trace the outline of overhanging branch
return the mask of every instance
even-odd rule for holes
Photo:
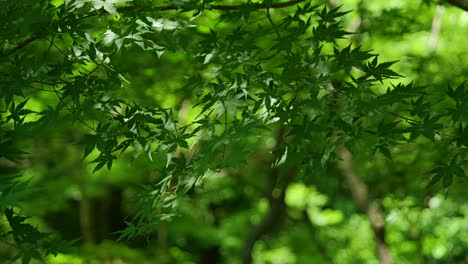
[[[246,9],[244,8],[250,6],[255,10],[275,8],[282,8],[294,5],[305,1],[307,0],[293,0],[285,2],[267,4],[267,3],[244,4],[232,5],[209,5],[208,9],[224,11],[230,11]],[[121,7],[116,10],[120,13],[131,11],[160,11],[177,10],[182,9],[181,6],[170,5],[168,6],[163,6],[147,8],[148,7],[134,6]]]
[[[468,12],[468,1],[466,0],[446,0],[446,2],[452,5],[460,8]]]
[[[282,8],[294,5],[305,1],[307,0],[292,0],[292,1],[276,3],[261,3],[249,4],[227,5],[209,5],[210,9],[214,10],[227,11],[241,10],[248,6],[251,6],[255,10],[275,8]],[[142,11],[146,12],[151,11],[163,11],[178,10],[182,7],[174,5],[167,5],[169,6],[150,7],[152,8],[137,6],[129,6],[116,8],[118,13],[123,13],[133,11]],[[8,55],[10,55],[40,38],[40,35],[34,35],[20,43],[8,52]],[[86,16],[86,18],[98,15],[101,12],[93,12]]]

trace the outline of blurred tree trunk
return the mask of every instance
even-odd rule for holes
[[[388,246],[385,240],[385,232],[384,219],[377,207],[371,205],[369,197],[367,185],[365,184],[357,174],[352,163],[352,155],[348,149],[344,146],[338,149],[337,153],[341,160],[338,164],[338,167],[345,178],[347,184],[356,203],[361,210],[366,213],[375,236],[377,253],[381,264],[391,264],[392,260]]]
[[[93,229],[93,220],[92,204],[90,199],[87,194],[85,186],[86,182],[86,177],[83,172],[79,177],[79,185],[81,196],[79,205],[80,211],[80,226],[81,232],[84,242],[89,243],[95,243],[95,239]]]
[[[93,233],[92,222],[92,209],[90,199],[84,195],[82,195],[82,197],[80,201],[80,223],[81,231],[84,241],[88,243],[94,243],[95,241]]]
[[[249,264],[253,262],[252,255],[256,242],[273,229],[281,220],[284,215],[285,206],[284,201],[286,190],[296,174],[297,168],[295,165],[289,165],[289,168],[284,165],[278,166],[273,166],[267,175],[267,184],[265,192],[265,197],[268,201],[268,210],[259,223],[252,228],[245,244],[242,259],[242,263]],[[273,153],[278,153],[284,146],[286,134],[285,127],[281,126],[276,136],[276,145]],[[276,160],[280,160],[280,156],[274,156],[272,160],[269,164],[274,164]]]
[[[158,262],[158,263],[165,264],[169,263],[168,244],[167,224],[163,221],[161,221],[159,225],[158,231],[157,233],[158,237],[157,242]]]
[[[428,44],[429,50],[430,53],[434,53],[436,52],[439,39],[439,37],[442,25],[442,20],[445,9],[445,7],[437,4],[435,13],[433,18],[431,30],[431,33]]]

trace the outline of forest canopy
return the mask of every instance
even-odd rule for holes
[[[468,25],[468,5],[464,0],[378,1],[346,0],[313,1],[185,0],[28,0],[14,1],[0,0],[0,239],[0,261],[7,263],[422,263],[468,263],[468,208],[465,191],[468,156],[468,59],[465,41]]]

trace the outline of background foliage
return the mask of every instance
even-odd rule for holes
[[[0,177],[0,208],[3,213],[0,224],[0,261],[15,263],[298,263],[468,263],[468,209],[463,191],[466,180],[468,133],[467,57],[464,40],[467,30],[467,8],[463,1],[284,1],[94,0],[12,1],[0,0]]]

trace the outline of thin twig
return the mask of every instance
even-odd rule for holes
[[[18,246],[8,242],[8,241],[5,240],[0,238],[0,241],[5,244],[9,246],[17,249],[18,247]]]
[[[410,122],[421,125],[422,123],[421,121],[415,120],[401,115],[393,112],[387,112],[402,119],[406,121],[406,122]]]
[[[64,56],[67,57],[67,54],[60,49],[55,43],[53,40],[54,40],[55,36],[50,40],[49,39],[45,39],[50,42],[50,45],[57,49],[59,52],[60,53]]]
[[[277,35],[278,39],[279,40],[283,39],[282,38],[281,34],[280,34],[278,29],[274,23],[271,17],[270,10],[269,12],[270,8],[268,8],[266,9],[267,17],[268,19],[273,28]]]
[[[69,107],[64,101],[59,92],[54,86],[54,90],[56,95],[59,100],[68,111],[73,114],[74,112],[74,110]],[[95,131],[95,129],[82,120],[77,116],[76,119],[81,123],[93,131]]]

